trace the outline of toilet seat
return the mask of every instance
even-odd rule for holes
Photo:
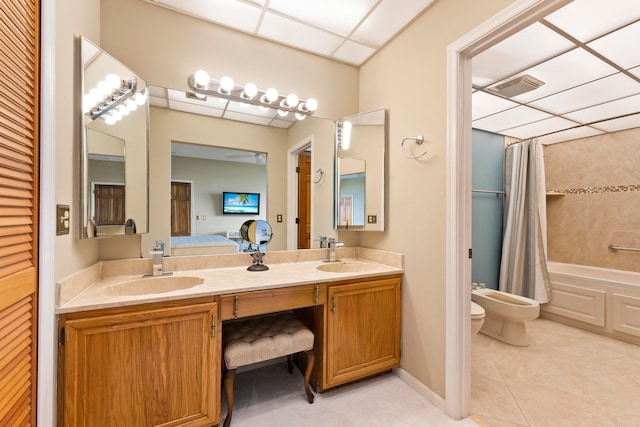
[[[484,318],[485,314],[485,310],[478,304],[472,301],[471,302],[471,318],[474,319],[479,319]]]

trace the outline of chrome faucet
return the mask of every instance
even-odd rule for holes
[[[334,238],[327,237],[326,239],[329,250],[329,258],[326,262],[333,262],[340,261],[336,259],[336,247],[341,246],[343,246],[343,243],[336,242]]]
[[[150,254],[153,258],[153,263],[152,276],[163,276],[163,264],[164,246],[164,242],[156,241],[155,246],[151,252],[150,250]]]

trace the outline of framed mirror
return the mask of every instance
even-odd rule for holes
[[[386,124],[386,113],[384,109],[344,117],[335,122],[335,179],[334,202],[334,228],[340,230],[365,231],[384,231],[384,176],[385,170]]]
[[[79,212],[79,236],[83,239],[115,236],[148,232],[148,131],[149,117],[147,97],[147,83],[139,76],[84,37],[80,37],[82,109],[81,188],[81,206]]]

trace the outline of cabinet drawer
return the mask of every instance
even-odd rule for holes
[[[326,303],[326,285],[304,285],[289,287],[222,295],[221,298],[221,320],[226,320],[257,315],[317,305],[321,305]]]

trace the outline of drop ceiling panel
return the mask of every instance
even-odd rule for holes
[[[626,69],[640,65],[640,50],[637,42],[640,41],[640,21],[590,43],[587,45],[599,53]],[[636,6],[640,10],[640,4]]]
[[[222,117],[223,110],[217,109],[202,105],[193,105],[195,104],[169,100],[169,108],[174,110],[203,115],[214,117]]]
[[[343,44],[334,52],[333,56],[338,59],[345,62],[355,65],[362,63],[374,53],[375,49],[369,47],[349,40]]]
[[[615,75],[598,80],[530,103],[530,104],[558,114],[563,114],[582,109],[621,98],[640,93],[640,84],[623,74],[620,73]]]
[[[530,69],[525,73],[531,75],[537,79],[546,83],[535,90],[513,97],[513,99],[523,102],[527,102],[547,96],[563,90],[583,84],[606,76],[615,74],[618,71],[613,67],[602,61],[582,48],[577,48],[543,63]],[[565,72],[570,69],[572,72]]]
[[[566,114],[567,117],[580,121],[583,123],[591,123],[606,118],[611,118],[624,115],[640,112],[640,95],[635,95],[630,97],[624,98],[607,103],[576,111]]]
[[[153,0],[157,3],[168,6],[175,9],[197,17],[247,32],[253,32],[258,24],[262,9],[236,0],[191,0],[187,1],[181,0]]]
[[[270,118],[262,117],[251,115],[235,112],[229,111],[225,113],[225,118],[238,121],[262,125],[268,125],[272,119]]]
[[[511,124],[510,128],[519,126],[552,117],[551,115],[526,106],[519,106],[472,122],[473,127],[484,130],[499,133],[505,129],[505,123]]]
[[[581,128],[570,129],[560,132],[545,136],[540,138],[541,144],[550,144],[588,137],[605,133],[599,130],[588,127],[579,127]]]
[[[472,94],[472,120],[476,120],[511,108],[517,107],[519,105],[512,101],[480,91],[477,91]]]
[[[640,17],[640,8],[637,0],[617,0],[613,1],[599,0],[575,0],[544,19],[583,42],[587,42],[612,30],[632,22]]]
[[[396,0],[382,0],[378,6],[357,29],[352,36],[356,40],[374,47],[381,47],[391,38],[431,4],[434,0],[404,0],[400,2]]]
[[[604,122],[597,124],[597,127],[605,131],[610,132],[615,132],[619,131],[633,128],[640,127],[640,114],[636,114],[636,115],[625,117]]]
[[[328,56],[338,47],[342,40],[340,37],[282,17],[271,13],[266,13],[258,34],[275,41],[290,45],[304,50],[321,53],[323,55]]]
[[[504,130],[500,133],[510,136],[523,139],[539,136],[569,128],[579,124],[566,119],[558,117],[552,117],[547,119],[513,128]]]
[[[344,36],[348,35],[366,15],[371,7],[375,5],[376,0],[351,0],[347,2],[343,0],[325,0],[321,1],[313,0],[270,0],[268,8],[317,27],[321,27]]]
[[[473,84],[480,87],[484,87],[520,72],[534,65],[575,47],[571,42],[539,23],[534,23],[520,32],[486,50],[473,58],[472,62],[473,76]]]

